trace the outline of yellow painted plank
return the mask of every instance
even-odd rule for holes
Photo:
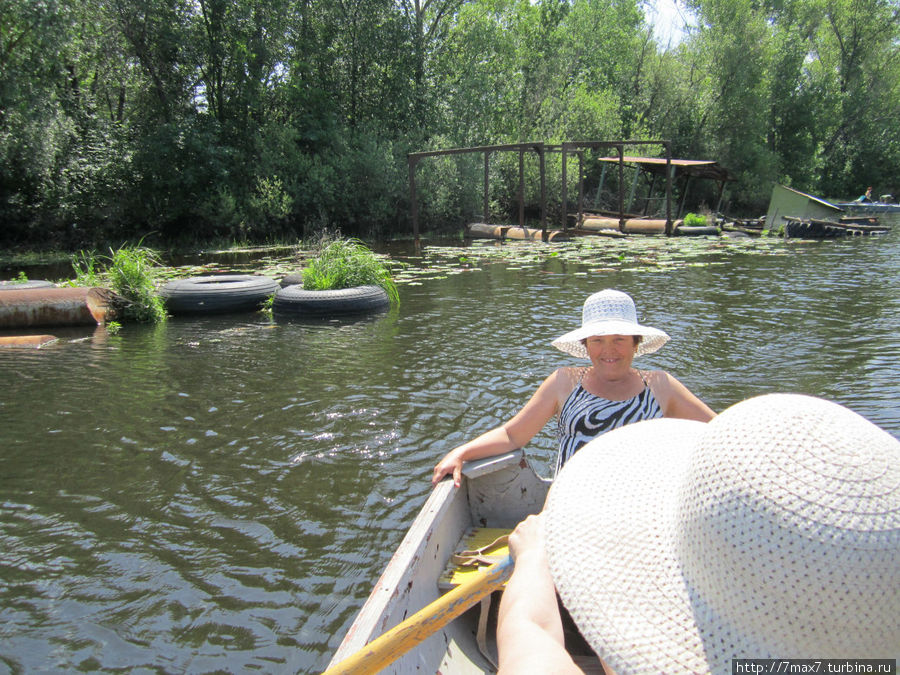
[[[512,530],[504,528],[476,528],[468,530],[456,548],[456,552],[475,550],[487,546],[500,537],[509,534]],[[487,568],[490,563],[467,566],[463,567],[455,563],[451,560],[439,579],[439,588],[445,590],[456,587],[477,575],[478,571]],[[479,555],[500,560],[508,555],[508,546],[505,542],[485,550]]]

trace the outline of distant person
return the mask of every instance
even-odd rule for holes
[[[872,195],[873,187],[869,186],[864,194],[857,198],[856,202],[862,203],[873,202]]]
[[[673,376],[662,370],[645,371],[632,368],[632,360],[638,356],[655,352],[670,339],[662,330],[638,324],[633,298],[620,291],[607,289],[593,294],[583,303],[582,326],[563,335],[551,343],[559,349],[576,357],[589,360],[592,365],[585,367],[560,367],[546,378],[523,408],[507,422],[448,452],[434,468],[431,483],[436,484],[446,475],[452,475],[455,485],[460,486],[462,462],[496,455],[525,446],[555,415],[559,415],[558,426],[559,453],[556,464],[557,472],[579,448],[602,433],[637,421],[665,416],[704,421],[712,419],[716,414]]]
[[[556,593],[608,673],[695,673],[732,674],[736,659],[897,659],[900,647],[900,441],[847,408],[825,400],[794,394],[769,394],[737,403],[708,423],[658,418],[618,429],[588,444],[563,468],[552,485],[543,513],[520,523],[509,539],[516,566],[501,600],[497,631],[500,674],[580,672],[565,649]]]

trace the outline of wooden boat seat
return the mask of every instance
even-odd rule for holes
[[[465,532],[438,581],[438,587],[443,592],[448,591],[464,582],[468,578],[494,563],[503,560],[509,553],[506,538],[510,533],[512,529],[472,527]]]
[[[442,593],[448,591],[464,582],[467,578],[481,570],[505,558],[509,553],[507,539],[512,529],[472,527],[465,532],[438,580],[438,587]],[[600,661],[583,638],[565,608],[560,604],[567,649],[578,667],[588,675],[603,675],[604,672]],[[487,660],[496,665],[493,653],[496,650],[487,648],[488,622],[495,631],[496,615],[496,603],[492,603],[492,595],[483,600],[481,605],[476,639],[480,650]]]

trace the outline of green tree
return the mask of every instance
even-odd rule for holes
[[[65,46],[68,19],[62,6],[55,2],[34,2],[30,0],[10,0],[0,5],[0,214],[9,235],[26,239],[41,227],[43,200],[52,184],[58,132],[55,122],[60,114],[56,85],[64,71],[63,64],[57,53]]]
[[[738,181],[731,191],[739,203],[750,204],[769,191],[776,174],[774,170],[777,166],[767,144],[768,131],[767,96],[771,74],[769,59],[771,32],[767,14],[754,0],[696,0],[693,5],[699,19],[699,29],[694,47],[699,49],[700,65],[706,76],[697,98],[704,124],[694,127],[703,152],[733,170],[738,175]]]
[[[900,6],[888,0],[826,0],[821,5],[824,16],[814,36],[817,59],[810,66],[816,83],[826,105],[818,121],[823,130],[821,138],[822,174],[820,189],[831,195],[854,194],[867,184],[883,187],[897,187],[896,178],[900,165],[897,139],[900,124]]]
[[[402,10],[407,30],[411,38],[412,52],[412,72],[411,85],[413,89],[413,114],[423,132],[427,135],[429,113],[434,101],[429,89],[430,61],[441,48],[453,17],[466,0],[399,0],[399,6]]]

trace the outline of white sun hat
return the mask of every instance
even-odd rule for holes
[[[554,582],[565,606],[594,650],[617,673],[732,673],[732,659],[898,658],[900,647],[900,441],[857,414],[837,404],[798,394],[769,394],[738,403],[708,423],[666,418],[639,422],[610,432],[587,444],[568,461],[552,485],[545,510],[547,554]]]
[[[583,306],[581,327],[567,333],[552,341],[552,345],[565,352],[580,358],[589,359],[583,340],[591,336],[610,335],[635,335],[643,337],[634,355],[638,356],[654,352],[661,348],[670,338],[665,332],[638,323],[635,305],[631,297],[622,291],[607,289],[590,295]]]

